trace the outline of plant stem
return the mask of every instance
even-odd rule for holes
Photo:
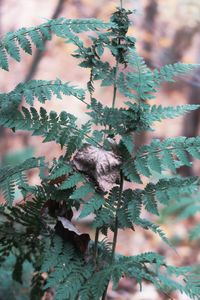
[[[117,81],[116,83],[119,66],[119,63],[117,58],[116,63],[114,78],[114,86],[113,93],[112,108],[116,107],[115,106],[116,99],[117,87]]]
[[[98,246],[99,232],[99,228],[97,228],[95,234],[95,238],[94,253],[94,260],[96,266],[98,254]]]
[[[121,205],[122,196],[123,190],[124,180],[122,172],[121,171],[120,178],[120,188],[118,200],[116,211],[115,221],[114,230],[113,242],[112,247],[111,260],[111,264],[113,264],[115,257],[115,253],[117,241],[118,231],[118,219],[117,215]],[[108,286],[108,283],[103,294],[102,299],[103,300],[107,299],[106,298]]]
[[[116,60],[116,64],[114,76],[114,86],[113,95],[112,108],[116,107],[115,106],[116,99],[117,85],[117,76],[119,69],[119,59],[117,56]],[[120,0],[120,9],[124,8],[123,7],[123,0]],[[121,39],[120,41],[120,37],[118,40],[118,44],[120,45]]]
[[[118,219],[117,214],[121,204],[123,189],[123,185],[124,181],[123,176],[121,171],[120,176],[120,189],[118,201],[117,206],[115,219],[114,232],[112,248],[111,259],[111,264],[114,262],[116,246],[117,242],[118,230]],[[113,97],[112,106],[113,110],[115,108],[116,98],[117,88],[117,84],[116,79],[117,81],[117,76],[119,68],[119,62],[117,57],[116,62],[116,64],[114,78],[114,82]],[[107,293],[108,287],[109,281],[106,287],[102,296],[102,300],[106,300]],[[120,0],[120,9],[124,8],[123,7],[123,0]],[[119,45],[120,43],[120,38],[119,40]]]
[[[113,263],[115,256],[115,251],[117,242],[118,230],[118,219],[117,214],[120,208],[121,204],[123,189],[124,180],[122,172],[121,171],[120,178],[121,176],[120,181],[120,188],[118,201],[117,206],[115,220],[114,234],[112,248],[111,262]]]

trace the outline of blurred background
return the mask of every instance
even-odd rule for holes
[[[137,38],[137,50],[145,59],[149,67],[153,68],[179,61],[186,63],[200,63],[200,0],[124,0],[124,7],[128,9],[136,9],[136,13],[131,16],[132,24],[129,34]],[[113,1],[103,0],[94,1],[90,0],[0,0],[0,36],[2,37],[6,32],[16,30],[22,27],[34,26],[52,18],[60,17],[73,18],[98,18],[108,21],[110,16],[119,4],[118,0]],[[54,79],[59,78],[63,81],[71,81],[80,87],[85,87],[88,80],[88,71],[77,66],[77,61],[69,54],[74,50],[73,46],[54,36],[52,41],[46,43],[45,51],[41,52],[36,50],[32,56],[24,55],[21,64],[17,63],[12,60],[9,73],[5,71],[0,70],[0,92],[7,92],[13,90],[18,83],[32,79]],[[124,254],[131,255],[149,251],[156,251],[167,256],[169,263],[180,265],[200,263],[200,255],[199,251],[200,239],[189,240],[187,231],[200,221],[200,208],[198,213],[187,213],[188,218],[176,221],[176,212],[169,214],[165,210],[157,220],[169,238],[172,239],[177,249],[178,255],[164,246],[160,239],[148,232],[137,229],[134,233],[132,231],[120,232],[118,250]],[[47,160],[60,156],[62,152],[58,146],[52,143],[42,144],[40,139],[23,132],[14,133],[1,127],[0,132],[0,161],[1,165],[18,163],[34,155],[39,156],[45,155]],[[164,105],[200,104],[200,68],[191,75],[180,80],[176,83],[163,85],[158,94],[156,103]],[[155,131],[152,135],[141,135],[138,144],[148,142],[152,136],[158,138],[173,137],[178,135],[189,136],[199,135],[200,112],[192,112],[187,117],[178,118],[173,121],[167,120],[156,124]],[[110,289],[109,294],[109,299],[124,300],[159,300],[168,298],[160,294],[152,285],[145,282],[141,293],[133,281],[124,279],[120,284],[119,289],[115,292]],[[57,111],[66,110],[76,115],[81,123],[87,120],[84,105],[70,97],[64,97],[62,101],[51,101],[45,106],[48,111],[53,110]],[[5,300],[26,299],[27,286],[23,286],[23,290],[9,279],[9,270],[0,275],[0,299]],[[111,89],[97,87],[98,99],[107,105],[111,105],[112,99]],[[194,168],[180,170],[184,176],[193,175],[200,175],[200,170],[198,164],[194,163]],[[190,299],[185,296],[175,293],[174,298],[182,300]],[[37,183],[37,177],[33,172],[30,177],[32,184]],[[5,291],[12,293],[5,298]],[[119,106],[121,98],[117,98]],[[38,107],[42,105],[38,103]]]

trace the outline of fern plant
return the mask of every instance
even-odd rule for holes
[[[142,287],[143,279],[151,282],[170,297],[171,291],[177,290],[188,295],[192,299],[200,299],[199,275],[192,266],[176,267],[167,264],[165,257],[153,252],[144,253],[128,257],[116,253],[118,230],[127,228],[134,229],[138,226],[158,234],[163,241],[173,247],[171,243],[158,225],[142,217],[142,209],[146,209],[150,214],[159,215],[161,206],[168,206],[172,199],[180,199],[181,195],[197,192],[200,183],[197,177],[183,178],[177,172],[181,166],[192,166],[191,157],[200,159],[200,137],[188,138],[184,137],[168,138],[164,140],[153,139],[151,143],[137,148],[133,139],[144,131],[151,131],[155,122],[168,118],[172,119],[199,108],[199,105],[185,105],[174,107],[151,104],[161,83],[174,81],[174,77],[186,75],[198,66],[179,63],[152,70],[148,68],[143,59],[138,54],[135,47],[135,39],[127,34],[130,23],[129,15],[134,13],[123,8],[120,0],[120,6],[112,15],[109,24],[95,19],[68,20],[63,18],[49,21],[37,27],[25,28],[6,34],[0,44],[0,68],[9,71],[10,58],[21,62],[20,49],[31,55],[33,47],[43,49],[44,40],[51,40],[52,33],[77,47],[72,56],[78,59],[80,67],[90,69],[90,74],[85,90],[68,83],[64,83],[59,79],[50,81],[36,80],[19,84],[12,92],[0,94],[0,124],[15,131],[20,130],[30,131],[32,135],[43,136],[43,143],[53,141],[60,145],[64,155],[48,162],[44,157],[30,158],[16,166],[1,167],[0,185],[5,201],[0,210],[1,217],[0,230],[0,263],[3,265],[10,253],[16,257],[16,262],[13,268],[13,278],[21,283],[23,264],[28,260],[34,268],[31,288],[30,299],[40,299],[45,290],[50,288],[54,290],[56,300],[88,299],[106,299],[108,284],[112,280],[113,288],[117,288],[120,278],[126,276],[133,278]],[[70,94],[87,106],[88,123],[78,125],[76,116],[64,111],[59,114],[53,111],[49,113],[42,106],[38,112],[34,105],[35,98],[43,104],[54,95],[60,100]],[[96,232],[94,242],[88,234],[77,231],[74,213],[79,210],[79,219],[93,214],[92,225]],[[95,85],[99,81],[101,86],[113,88],[111,107],[106,106],[101,100],[94,98]],[[39,169],[40,185],[30,186],[26,173],[33,168]],[[81,33],[92,31],[90,46],[86,46]],[[16,187],[24,198],[21,204],[14,203]],[[105,50],[109,52],[115,64],[106,61]],[[107,241],[108,230],[113,231],[113,241]],[[116,108],[117,99],[124,99],[122,107]],[[22,98],[26,102],[27,106],[21,106]],[[100,232],[106,239],[100,239]],[[127,189],[126,182],[132,187]],[[138,188],[133,188],[136,182]]]

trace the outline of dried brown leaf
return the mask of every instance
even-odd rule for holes
[[[77,152],[73,159],[73,163],[77,170],[86,174],[92,179],[95,180],[100,190],[104,192],[108,192],[119,179],[120,175],[121,157],[111,151],[108,151],[102,148],[98,148],[91,145],[87,144]]]
[[[85,234],[79,232],[77,229],[70,221],[63,217],[58,217],[58,221],[55,227],[56,233],[62,237],[65,241],[72,242],[76,247],[78,249],[83,253],[85,253],[88,247],[88,244],[90,240],[90,238],[89,234]]]

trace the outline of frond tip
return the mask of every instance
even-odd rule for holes
[[[51,39],[52,33],[59,37],[67,39],[68,38],[70,39],[77,36],[75,35],[78,33],[90,31],[95,31],[101,29],[106,29],[110,27],[110,23],[104,23],[97,19],[71,19],[59,18],[54,20],[50,20],[47,22],[35,27],[22,28],[14,32],[10,32],[5,35],[0,42],[0,67],[8,72],[9,68],[8,55],[16,61],[21,61],[20,49],[31,55],[32,53],[32,44],[37,48],[44,51],[44,42]]]
[[[155,82],[159,85],[163,82],[172,82],[176,81],[173,79],[176,77],[181,77],[185,76],[190,73],[196,69],[200,67],[200,65],[198,64],[186,64],[178,62],[178,63],[166,65],[162,67],[159,69],[155,69],[153,73],[153,75]]]

